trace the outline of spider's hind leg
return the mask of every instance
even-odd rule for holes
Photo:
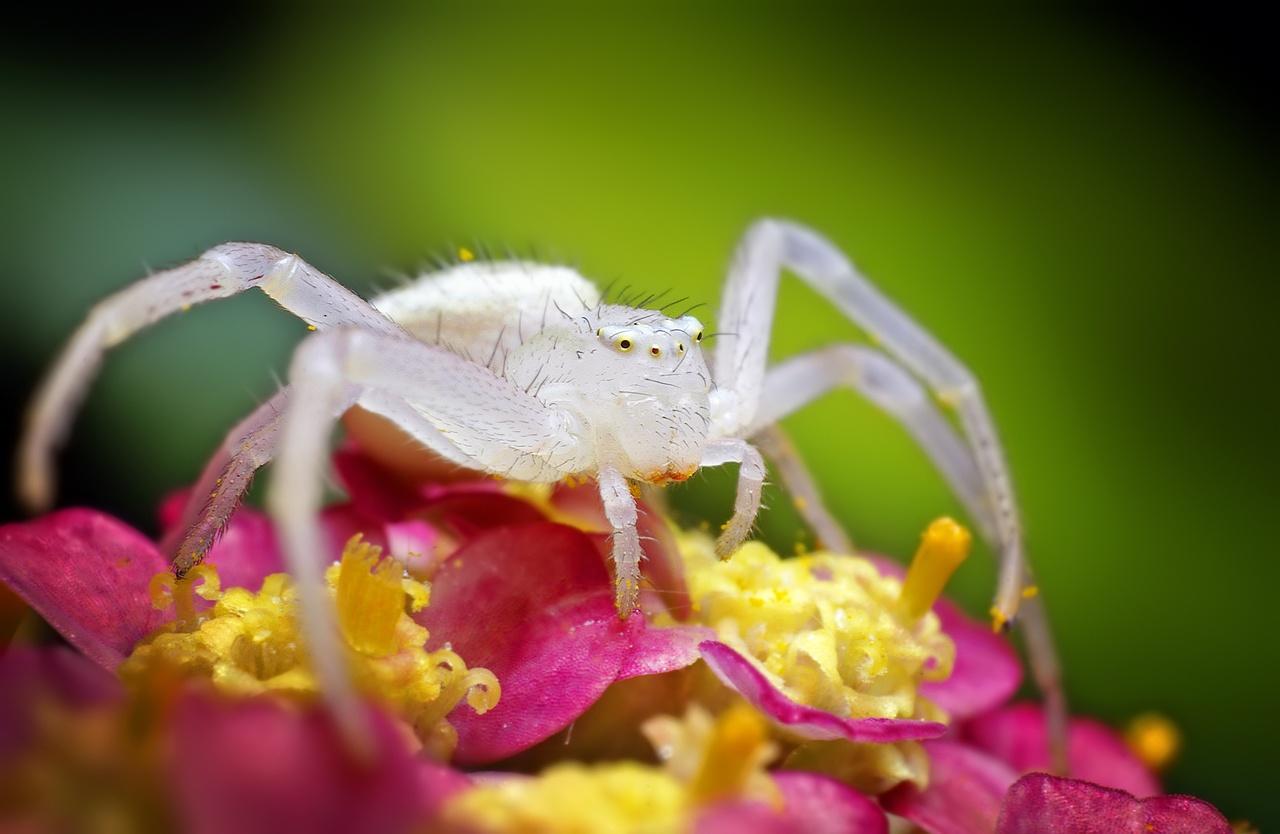
[[[248,489],[257,470],[274,457],[279,434],[280,418],[288,403],[288,389],[282,389],[233,428],[208,462],[189,494],[178,522],[167,532],[161,543],[162,551],[170,554],[174,573],[181,577],[201,562],[229,521]]]

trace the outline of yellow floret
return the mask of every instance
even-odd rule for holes
[[[486,668],[469,669],[456,653],[446,648],[427,652],[428,631],[413,620],[405,609],[417,612],[429,603],[429,586],[404,577],[402,567],[356,536],[346,545],[341,562],[329,568],[326,578],[336,603],[338,623],[348,647],[348,668],[357,689],[381,701],[406,720],[433,754],[446,758],[451,753],[457,737],[445,718],[463,699],[479,714],[495,706],[501,693],[497,679]],[[152,582],[152,598],[158,609],[174,602],[180,618],[138,645],[120,669],[126,681],[140,682],[156,674],[208,679],[223,693],[242,697],[267,693],[315,694],[318,686],[305,654],[297,614],[297,596],[291,580],[286,574],[270,574],[257,592],[235,587],[220,591],[215,570],[206,564],[181,581],[165,573]],[[196,613],[191,598],[193,593],[215,602],[211,609]],[[204,583],[192,589],[197,577]]]
[[[740,799],[763,801],[781,809],[781,795],[763,767],[775,756],[775,747],[767,741],[764,720],[752,708],[739,704],[715,719],[696,706],[681,720],[663,715],[646,723],[645,730],[666,765],[661,767],[626,761],[594,765],[560,763],[531,778],[516,776],[478,784],[451,800],[445,811],[445,821],[478,834],[680,834],[691,830],[700,808],[725,800]]]
[[[534,778],[512,777],[472,788],[454,799],[446,809],[446,819],[478,834],[670,834],[687,831],[685,789],[670,773],[632,761],[593,766],[571,763],[556,765]]]
[[[871,562],[858,557],[821,552],[785,560],[760,542],[748,542],[726,561],[716,557],[712,540],[701,533],[682,533],[679,539],[696,620],[715,629],[720,639],[754,661],[772,682],[796,701],[846,718],[945,718],[938,709],[917,694],[920,682],[943,680],[951,674],[955,645],[940,629],[936,616],[928,611],[940,571],[925,571],[925,581],[903,601],[903,583],[881,575]]]

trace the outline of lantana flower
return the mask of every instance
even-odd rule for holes
[[[652,509],[641,507],[647,582],[641,613],[619,621],[605,559],[608,531],[594,488],[404,482],[348,447],[335,460],[351,499],[325,510],[328,576],[353,680],[368,701],[375,763],[347,748],[320,708],[271,524],[252,509],[238,512],[194,579],[174,582],[156,545],[121,523],[90,510],[70,510],[0,529],[0,582],[10,587],[104,674],[110,694],[87,699],[59,683],[5,706],[19,725],[51,703],[64,715],[105,714],[104,747],[167,786],[137,805],[185,831],[272,830],[643,831],[886,831],[886,811],[932,834],[1022,831],[1073,804],[1158,826],[1209,820],[1208,832],[1229,830],[1213,808],[1190,798],[1153,801],[1159,785],[1112,732],[1088,722],[1072,724],[1070,758],[1075,780],[1020,774],[1049,768],[1043,718],[1035,706],[1005,704],[1022,679],[1016,657],[1006,643],[939,597],[967,547],[967,533],[952,521],[932,525],[906,574],[882,561],[826,552],[785,559],[755,542],[720,562],[703,533],[677,531]],[[36,722],[36,732],[17,733],[0,770],[57,771],[58,729]],[[44,682],[49,661],[11,663],[7,675]],[[176,523],[177,497],[161,511],[164,524]]]

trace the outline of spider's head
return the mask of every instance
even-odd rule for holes
[[[573,409],[598,436],[607,438],[616,462],[631,476],[647,479],[680,479],[696,469],[709,423],[710,374],[701,350],[704,327],[694,316],[668,317],[659,312],[614,305],[602,305],[587,316],[578,316],[576,332],[561,343],[572,359],[564,364],[564,373],[541,370],[557,382],[554,388],[543,387],[541,396],[563,397],[562,404]]]

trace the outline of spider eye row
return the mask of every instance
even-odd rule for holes
[[[612,347],[619,352],[624,353],[630,352],[636,346],[636,341],[633,335],[625,333],[620,333],[613,336],[610,340]],[[648,347],[648,353],[654,357],[660,357],[664,351],[660,345],[655,344]],[[682,342],[677,342],[676,351],[678,355],[684,355],[686,351],[686,345]],[[703,333],[700,329],[694,337],[695,344],[702,341]],[[597,337],[604,338],[604,328],[597,328],[595,332]]]

